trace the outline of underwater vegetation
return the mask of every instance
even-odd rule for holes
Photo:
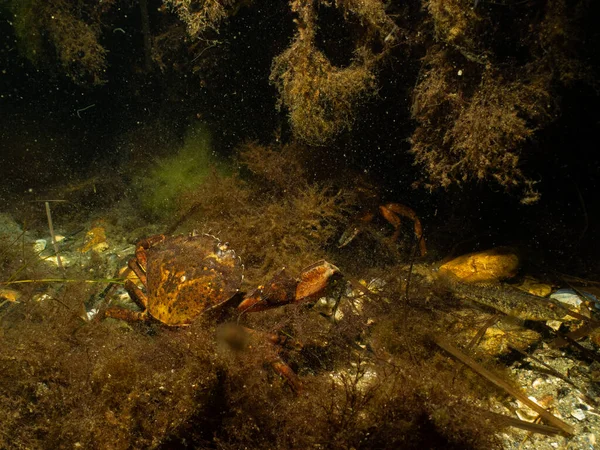
[[[555,92],[558,86],[581,81],[595,84],[589,67],[573,56],[578,44],[577,24],[586,21],[582,15],[585,2],[570,3],[560,0],[546,2],[537,15],[525,8],[515,18],[504,16],[497,7],[468,8],[466,0],[432,0],[427,3],[428,23],[434,28],[435,43],[427,48],[412,100],[411,112],[418,125],[411,138],[415,160],[428,171],[430,188],[475,180],[491,179],[507,189],[521,191],[522,202],[529,205],[540,198],[533,178],[522,172],[520,161],[529,141],[537,131],[553,121],[559,111]],[[515,27],[520,30],[511,42],[501,42]]]
[[[218,162],[212,149],[210,132],[205,124],[199,123],[190,126],[186,132],[183,143],[180,148],[174,149],[173,153],[148,162],[147,167],[136,167],[133,184],[138,192],[141,204],[146,211],[155,217],[168,218],[172,216],[175,211],[177,198],[184,193],[198,188],[207,178],[211,171],[224,170],[224,164]]]
[[[198,37],[210,30],[218,30],[220,23],[230,16],[234,14],[240,6],[248,2],[233,0],[205,0],[200,8],[194,0],[164,0],[164,4],[176,12],[182,21],[187,24],[189,36]]]
[[[492,425],[471,410],[466,383],[448,387],[454,369],[443,360],[435,362],[424,357],[416,367],[404,348],[403,333],[399,333],[405,313],[400,302],[365,302],[365,316],[352,313],[354,306],[346,306],[347,320],[336,324],[308,307],[296,305],[237,318],[253,329],[272,333],[281,331],[304,344],[283,349],[281,355],[303,379],[303,394],[299,397],[272,370],[265,355],[273,354],[272,344],[261,340],[235,344],[221,337],[221,326],[212,316],[203,316],[184,329],[169,329],[157,324],[128,326],[118,321],[87,321],[82,305],[103,292],[103,283],[68,282],[55,284],[27,283],[16,285],[22,294],[19,302],[0,309],[0,386],[0,413],[7,418],[0,423],[0,448],[174,448],[304,448],[312,446],[371,448],[375,447],[490,448],[495,445]],[[250,142],[241,149],[239,162],[248,175],[211,173],[202,184],[179,199],[185,214],[179,228],[215,227],[223,238],[227,236],[246,266],[246,284],[257,283],[285,265],[290,273],[324,256],[352,204],[342,193],[311,180],[292,148],[265,147]],[[2,241],[3,261],[0,281],[59,278],[56,266],[43,265],[44,269],[19,272],[22,248],[30,249],[32,243],[7,238]],[[91,269],[102,275],[103,255],[93,251],[90,259],[66,268],[64,275],[71,280],[88,280]],[[375,363],[355,347],[356,338],[365,339],[388,355]],[[425,325],[422,332],[410,331],[412,346],[426,350]],[[288,162],[285,177],[278,171],[283,157]],[[448,381],[426,374],[446,372]]]
[[[14,16],[14,27],[20,52],[34,64],[52,71],[53,66],[50,54],[57,58],[61,71],[76,83],[97,85],[105,82],[106,60],[107,51],[99,42],[101,31],[100,21],[109,2],[99,3],[94,5],[83,2],[71,2],[63,0],[18,0],[8,2]]]
[[[239,173],[224,177],[214,172],[196,189],[189,190],[178,199],[180,221],[177,230],[196,229],[200,231],[215,233],[230,244],[242,258],[246,269],[245,280],[256,282],[264,277],[271,276],[282,267],[286,267],[293,273],[299,273],[301,269],[325,257],[325,249],[332,244],[341,224],[352,209],[352,197],[326,182],[311,181],[301,161],[297,146],[270,147],[248,142],[240,148],[238,160],[240,167],[248,173],[242,178]]]
[[[378,40],[385,43],[384,39],[396,26],[385,13],[382,4],[376,1],[339,3],[345,14],[361,14],[357,17],[372,34],[363,33],[370,39],[359,43],[352,62],[346,67],[335,67],[316,44],[317,14],[314,2],[293,1],[290,8],[299,16],[295,21],[298,30],[291,46],[274,59],[270,78],[280,91],[279,107],[283,106],[288,110],[289,120],[296,136],[303,141],[315,145],[323,145],[345,130],[351,127],[355,117],[356,105],[365,97],[371,96],[376,92],[375,73],[375,64],[381,56],[373,54],[369,40]]]
[[[349,313],[348,320],[336,326],[307,308],[294,306],[251,318],[250,325],[263,330],[283,329],[305,344],[301,350],[290,349],[290,359],[303,377],[304,393],[297,397],[265,362],[265,353],[271,351],[267,342],[255,342],[252,346],[232,347],[219,337],[216,323],[206,316],[185,329],[168,329],[157,325],[125,327],[113,321],[88,322],[81,319],[79,303],[89,292],[81,285],[70,285],[54,300],[35,301],[29,298],[0,313],[2,344],[0,348],[0,410],[5,418],[0,424],[0,445],[4,448],[225,448],[304,448],[315,446],[330,448],[496,448],[493,428],[471,405],[470,395],[482,389],[469,377],[453,384],[454,366],[445,359],[424,357],[417,348],[429,348],[420,332],[423,325],[410,316],[412,356],[406,353],[400,304],[381,303],[364,305],[376,325],[367,325],[363,318]],[[383,357],[373,362],[350,344],[362,333]]]
[[[457,300],[421,281],[428,266],[415,264],[409,293],[409,264],[402,258],[371,266],[366,261],[353,261],[352,268],[361,278],[343,272],[345,282],[334,285],[332,297],[306,304],[293,304],[256,313],[238,314],[229,303],[213,313],[201,315],[188,326],[172,328],[156,322],[130,323],[90,313],[89,304],[102,309],[125,303],[119,291],[122,280],[101,279],[115,266],[124,267],[139,237],[148,227],[137,195],[131,195],[129,210],[122,203],[104,211],[105,223],[92,218],[101,211],[90,211],[89,230],[107,229],[105,250],[75,251],[78,259],[61,271],[32,251],[32,240],[9,216],[4,216],[0,244],[0,287],[19,289],[19,301],[0,305],[0,415],[0,447],[7,448],[245,448],[470,448],[477,449],[502,448],[499,433],[506,423],[487,411],[504,395],[474,373],[463,369],[437,346],[436,335],[451,337],[466,344],[483,319],[469,308],[460,310]],[[350,188],[316,178],[296,145],[266,146],[250,141],[240,147],[230,175],[211,170],[200,184],[175,195],[176,213],[168,220],[170,232],[211,231],[231,248],[244,264],[244,293],[265,282],[285,266],[287,275],[297,276],[303,268],[321,259],[344,262],[336,239],[358,206]],[[272,360],[281,358],[300,377],[302,388],[299,395],[272,368]],[[509,377],[506,368],[488,355],[478,354],[478,363],[501,380]],[[71,245],[84,250],[89,232],[72,237]],[[120,240],[115,229],[130,227]],[[80,211],[71,214],[81,223]],[[69,220],[64,210],[60,221]],[[274,335],[281,347],[271,343]]]
[[[580,307],[592,317],[566,321],[563,307],[518,289],[526,270],[507,248],[508,273],[478,286],[451,277],[442,259],[459,250],[482,256],[484,245],[520,241],[542,254],[558,229],[581,249],[594,239],[598,207],[584,204],[598,189],[580,190],[575,184],[598,169],[571,151],[569,139],[582,130],[571,123],[586,118],[585,145],[593,146],[599,121],[592,107],[597,100],[597,26],[591,0],[476,1],[468,0],[260,0],[47,0],[7,0],[0,2],[0,58],[7,68],[0,81],[0,96],[9,114],[0,118],[0,204],[12,214],[0,212],[0,448],[68,448],[353,449],[390,448],[489,449],[547,433],[567,446],[598,425],[597,403],[580,406],[597,392],[599,333],[587,340],[595,323],[591,296]],[[158,233],[177,243],[190,233],[210,234],[207,254],[232,255],[236,284],[215,310],[181,321],[126,322],[140,309],[124,289],[128,260],[138,258],[138,281],[144,278],[144,255],[135,245]],[[237,311],[235,302],[248,294],[267,304],[281,288],[295,295],[300,280],[315,267],[335,267],[331,289],[321,298],[256,313]],[[539,202],[537,173],[568,171],[570,162],[579,162],[558,187],[567,200],[559,218],[523,213],[527,208],[507,202],[497,190],[515,193],[524,205]],[[172,296],[198,279],[166,268],[174,260],[181,271],[197,263],[198,252],[176,245],[148,253]],[[523,408],[506,395],[534,382],[554,388],[535,424],[514,418]],[[273,361],[286,363],[302,382],[299,390],[273,369]],[[530,351],[564,364],[557,369],[533,368]],[[571,268],[579,257],[556,240],[561,266]],[[552,125],[579,108],[576,100],[589,95],[587,107],[554,131]],[[550,347],[577,332],[582,345]],[[539,256],[541,271],[551,272],[550,256]],[[567,128],[569,137],[544,146]],[[493,231],[516,225],[508,237]],[[528,234],[533,222],[543,230],[536,236]],[[202,287],[184,299],[196,307],[195,297]],[[587,274],[599,268],[596,253]],[[557,277],[543,287],[550,294]],[[567,98],[572,110],[560,112]]]
[[[597,90],[594,46],[583,44],[598,39],[591,18],[592,2],[556,0],[534,2],[474,2],[470,0],[415,0],[398,4],[378,0],[310,1],[271,2],[265,7],[273,11],[265,25],[256,18],[261,15],[260,2],[173,0],[152,3],[109,1],[93,4],[72,0],[22,0],[6,2],[20,55],[35,67],[56,76],[64,76],[81,86],[96,87],[126,70],[133,87],[128,94],[144,102],[154,95],[145,88],[145,82],[154,76],[171,104],[183,103],[221,121],[220,127],[232,131],[221,109],[251,82],[263,91],[249,95],[263,108],[278,109],[286,116],[292,138],[314,146],[333,146],[352,134],[366,120],[365,109],[389,102],[393,108],[379,135],[400,131],[409,142],[414,163],[424,172],[418,184],[431,189],[472,182],[491,182],[519,195],[526,205],[540,198],[532,166],[546,162],[546,153],[536,148],[536,138],[560,117],[562,94],[575,87]],[[272,42],[257,49],[256,40],[230,47],[228,33],[238,32],[244,28],[244,39],[252,39],[251,33],[272,35]],[[254,67],[246,74],[234,65],[243,58],[234,51],[247,52],[253,62],[258,59],[265,67]],[[266,125],[270,130],[251,130],[251,135],[272,133],[282,125],[273,120]],[[132,43],[132,55],[123,51],[123,41]],[[127,16],[137,18],[128,24]]]

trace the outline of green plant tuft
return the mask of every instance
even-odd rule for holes
[[[221,172],[225,172],[224,164],[216,159],[212,150],[210,131],[205,124],[194,124],[188,129],[182,147],[177,150],[170,156],[163,157],[155,161],[152,168],[145,172],[142,177],[137,180],[135,184],[140,190],[139,197],[142,205],[146,211],[158,217],[167,217],[173,214],[177,205],[177,200],[186,192],[196,189],[202,185],[208,175],[215,169]]]

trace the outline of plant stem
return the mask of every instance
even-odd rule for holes
[[[48,201],[46,201],[45,204],[46,211],[48,222],[50,232],[53,245],[57,259],[57,263],[63,274],[65,271],[64,267],[63,267],[58,248],[53,227],[52,217],[51,216],[50,205]]]

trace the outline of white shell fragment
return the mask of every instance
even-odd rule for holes
[[[49,294],[45,293],[41,294],[35,294],[37,295],[33,296],[33,300],[37,302],[43,302],[51,299],[52,298]]]
[[[94,319],[98,312],[98,309],[92,309],[88,311],[87,310],[86,316],[88,321],[92,321]]]
[[[598,307],[599,301],[595,296],[590,293],[583,291],[579,291],[577,292],[572,289],[559,289],[549,297],[553,299],[572,307],[577,308],[582,304],[582,296],[584,300],[593,303]]]
[[[60,257],[61,261],[63,267],[67,267],[70,266],[71,262],[70,260],[65,257],[66,256],[61,255]],[[58,266],[58,261],[56,256],[53,256],[49,257],[44,259],[44,260]]]
[[[561,289],[551,294],[550,298],[558,301],[564,304],[578,309],[582,302],[582,301],[575,291],[571,289]]]
[[[40,253],[45,249],[47,245],[47,241],[44,239],[37,239],[34,244],[33,247],[34,252],[39,253]]]

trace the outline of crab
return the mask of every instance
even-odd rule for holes
[[[363,231],[365,227],[373,221],[377,213],[378,213],[389,223],[394,227],[394,232],[391,238],[391,242],[395,242],[400,236],[402,222],[400,216],[410,219],[413,222],[415,239],[418,242],[421,258],[427,254],[426,244],[423,235],[423,230],[420,220],[415,211],[411,208],[402,204],[396,203],[388,203],[384,205],[379,205],[376,212],[370,209],[358,217],[354,224],[345,231],[339,240],[338,247],[341,248],[349,244],[357,235]]]
[[[283,270],[264,286],[260,286],[247,296],[240,292],[243,276],[243,266],[240,259],[228,245],[212,235],[195,233],[188,235],[173,236],[157,235],[142,240],[136,245],[135,256],[129,262],[127,267],[138,276],[142,289],[128,277],[124,286],[133,301],[141,308],[140,312],[111,306],[105,311],[104,316],[132,321],[157,321],[169,327],[181,327],[189,325],[202,315],[223,305],[235,297],[243,299],[237,308],[240,313],[261,311],[288,304],[316,301],[324,293],[330,284],[341,273],[337,267],[323,260],[304,269],[299,278],[288,277]],[[296,391],[299,384],[290,368],[281,361],[270,361],[276,371],[285,377]]]

